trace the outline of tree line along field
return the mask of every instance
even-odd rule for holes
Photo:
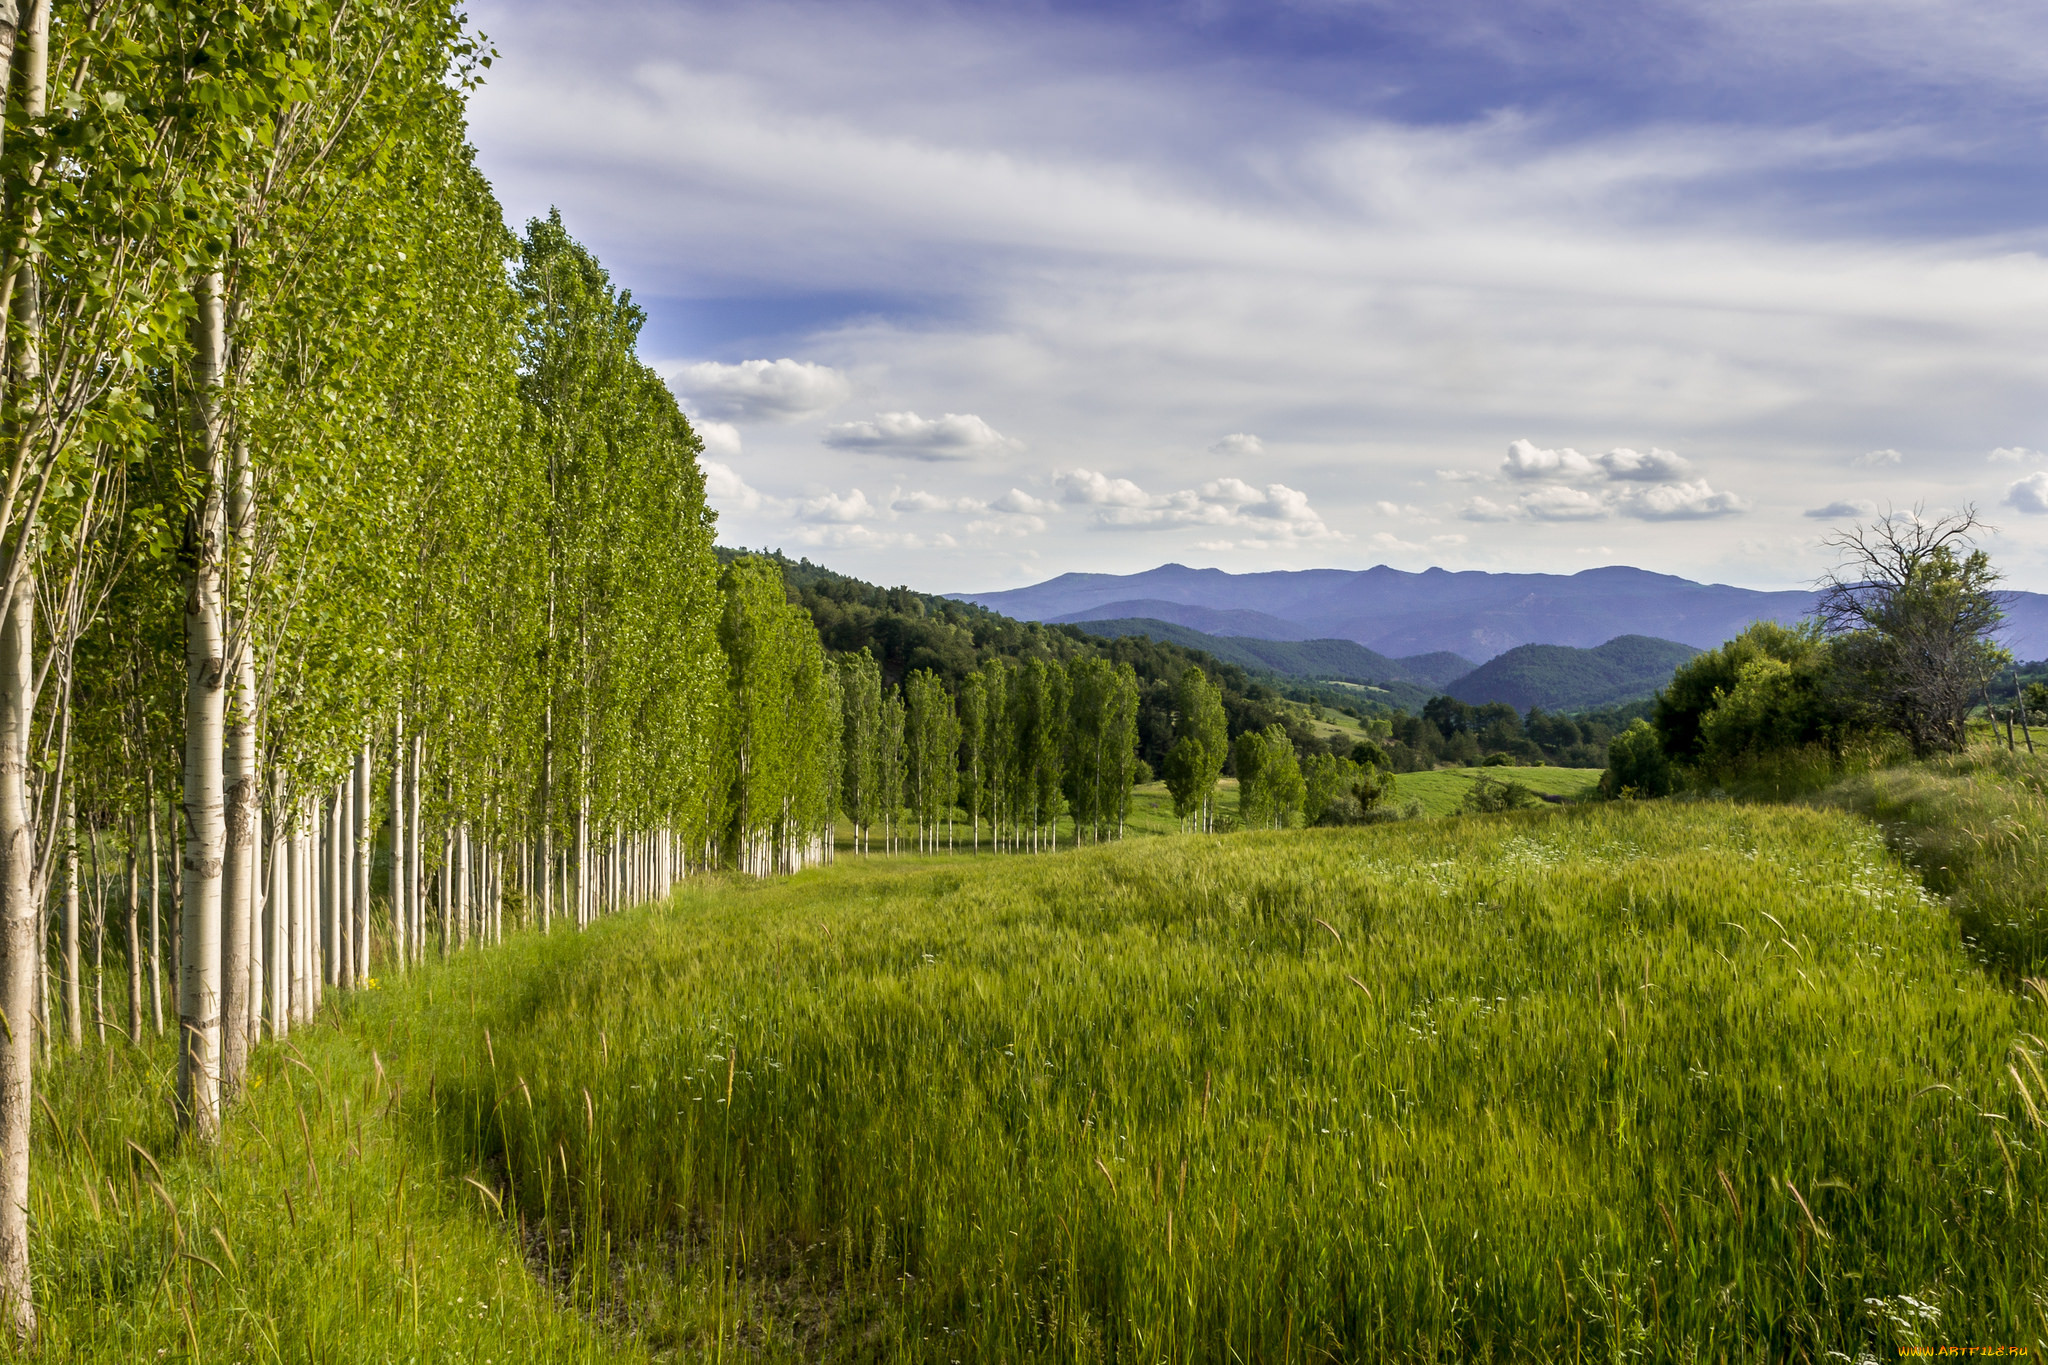
[[[220,1159],[171,1143],[162,1053],[106,1052],[52,1068],[34,1219],[46,1240],[44,1349],[75,1360],[201,1358],[549,1360],[1863,1360],[1927,1344],[2037,1344],[2046,1336],[2041,988],[2011,989],[1871,823],[1844,809],[1632,802],[1356,828],[1141,840],[1035,860],[853,860],[769,883],[706,876],[662,906],[601,920],[581,935],[523,935],[350,997],[319,1025],[258,1053],[246,1106],[227,1122]],[[1987,791],[2038,801],[2039,771],[1925,771],[1887,799],[1965,807],[1996,820]]]

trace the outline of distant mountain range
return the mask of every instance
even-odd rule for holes
[[[1350,641],[1393,661],[1445,652],[1483,663],[1525,644],[1597,647],[1622,636],[1645,636],[1704,649],[1716,646],[1757,619],[1795,622],[1809,613],[1815,596],[1807,591],[1761,591],[1695,581],[1618,565],[1568,575],[1396,570],[1384,565],[1361,571],[1326,569],[1242,574],[1170,564],[1134,575],[1068,573],[1026,589],[953,595],[1017,618],[1061,624],[1156,619],[1216,635],[1279,641]],[[2023,661],[2048,657],[2048,594],[2011,593],[2001,640]]]

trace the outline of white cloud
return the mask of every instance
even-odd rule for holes
[[[1876,504],[1866,500],[1836,500],[1825,505],[1805,510],[1803,516],[1815,519],[1839,519],[1851,517],[1867,517],[1875,515]]]
[[[1618,448],[1595,458],[1610,479],[1637,482],[1663,482],[1682,479],[1691,469],[1690,462],[1671,451],[1655,448],[1645,453],[1626,448]]]
[[[1052,502],[1038,499],[1014,487],[986,504],[991,510],[1013,514],[1035,514],[1050,511],[1055,507]]]
[[[1525,439],[1518,439],[1510,443],[1507,456],[1500,467],[1502,474],[1513,479],[1582,478],[1595,475],[1595,463],[1571,448],[1542,449]]]
[[[703,362],[681,366],[671,374],[687,405],[711,417],[743,421],[794,420],[828,411],[850,397],[850,384],[836,369],[820,364],[784,358],[772,361],[760,359],[731,364]]]
[[[720,512],[752,512],[761,509],[768,501],[759,491],[749,486],[741,476],[729,466],[719,461],[706,459],[700,462],[705,477],[707,498]]]
[[[2002,463],[2021,463],[2043,459],[2043,452],[2021,447],[2001,447],[1991,451],[1988,458],[1991,462]]]
[[[2028,515],[2048,515],[2048,471],[2038,471],[2012,483],[2002,500],[2004,504]]]
[[[880,514],[861,490],[855,488],[844,496],[830,491],[805,499],[801,505],[802,515],[811,520],[846,524],[862,522]]]
[[[1253,532],[1255,537],[1234,542],[1242,546],[1346,539],[1324,523],[1302,491],[1277,482],[1258,487],[1232,476],[1162,495],[1148,495],[1130,479],[1114,479],[1093,470],[1071,470],[1055,475],[1054,483],[1066,503],[1097,507],[1096,524],[1103,527],[1162,528],[1197,526],[1228,527]]]
[[[738,458],[742,453],[741,435],[736,427],[726,422],[699,419],[690,423],[701,439],[705,454],[729,459]]]
[[[1590,458],[1571,448],[1544,449],[1523,438],[1511,442],[1499,472],[1511,479],[1581,481],[1602,478],[1630,482],[1664,482],[1683,478],[1691,469],[1690,462],[1673,452],[1656,447],[1647,452],[1621,447]]]
[[[1147,496],[1138,485],[1127,479],[1112,479],[1098,472],[1077,469],[1055,473],[1053,485],[1065,502],[1087,505],[1133,507],[1142,507],[1148,502]]]
[[[1247,433],[1233,433],[1223,437],[1208,448],[1210,453],[1226,457],[1247,457],[1260,455],[1263,450],[1263,443],[1258,436]]]
[[[1896,467],[1902,463],[1903,457],[1897,449],[1884,448],[1869,451],[1851,460],[1853,466],[1865,469],[1880,469]]]
[[[1632,492],[1621,501],[1620,510],[1631,516],[1652,521],[1697,520],[1741,513],[1750,509],[1747,500],[1731,492],[1715,492],[1704,478],[1680,482],[1659,484]]]
[[[1475,496],[1461,509],[1459,515],[1467,520],[1479,522],[1504,522],[1513,519],[1514,509],[1482,496]]]
[[[1540,489],[1525,495],[1520,501],[1521,510],[1531,518],[1541,521],[1577,521],[1598,519],[1607,516],[1610,510],[1608,501],[1596,493],[1571,487],[1559,486]]]
[[[879,414],[872,420],[839,424],[827,429],[823,443],[838,449],[885,453],[932,461],[969,459],[984,454],[1010,452],[1020,449],[1022,444],[1000,434],[977,415],[947,413],[936,419],[927,419],[908,411]]]
[[[982,500],[969,497],[946,498],[923,490],[915,490],[907,493],[899,491],[891,496],[889,505],[892,511],[901,513],[966,512],[978,512],[984,510],[986,505]]]

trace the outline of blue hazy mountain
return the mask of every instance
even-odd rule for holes
[[[1567,574],[1513,574],[1432,569],[1417,573],[1380,566],[1362,571],[1323,569],[1240,574],[1170,564],[1132,575],[1068,573],[1028,588],[954,595],[1017,618],[1058,623],[1144,618],[1163,620],[1216,635],[1282,640],[1349,639],[1389,659],[1444,652],[1482,663],[1522,644],[1557,644],[1589,649],[1630,634],[1711,649],[1759,618],[1791,624],[1809,613],[1814,599],[1810,591],[1759,591],[1614,565]],[[2020,659],[2048,658],[2048,594],[2011,593],[2002,638]]]

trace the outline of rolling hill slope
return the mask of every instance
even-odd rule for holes
[[[1454,681],[1444,689],[1450,696],[1474,705],[1505,701],[1523,712],[1534,706],[1550,711],[1573,711],[1601,707],[1649,696],[1664,686],[1678,667],[1701,651],[1689,645],[1637,635],[1623,635],[1592,649],[1530,643],[1505,652]]]
[[[1282,676],[1368,682],[1397,682],[1435,691],[1475,668],[1471,661],[1449,654],[1420,655],[1405,659],[1392,659],[1350,641],[1337,639],[1283,640],[1206,633],[1191,627],[1155,618],[1122,618],[1072,623],[1091,634],[1113,637],[1142,634],[1157,640],[1199,650],[1244,668],[1278,673]]]

